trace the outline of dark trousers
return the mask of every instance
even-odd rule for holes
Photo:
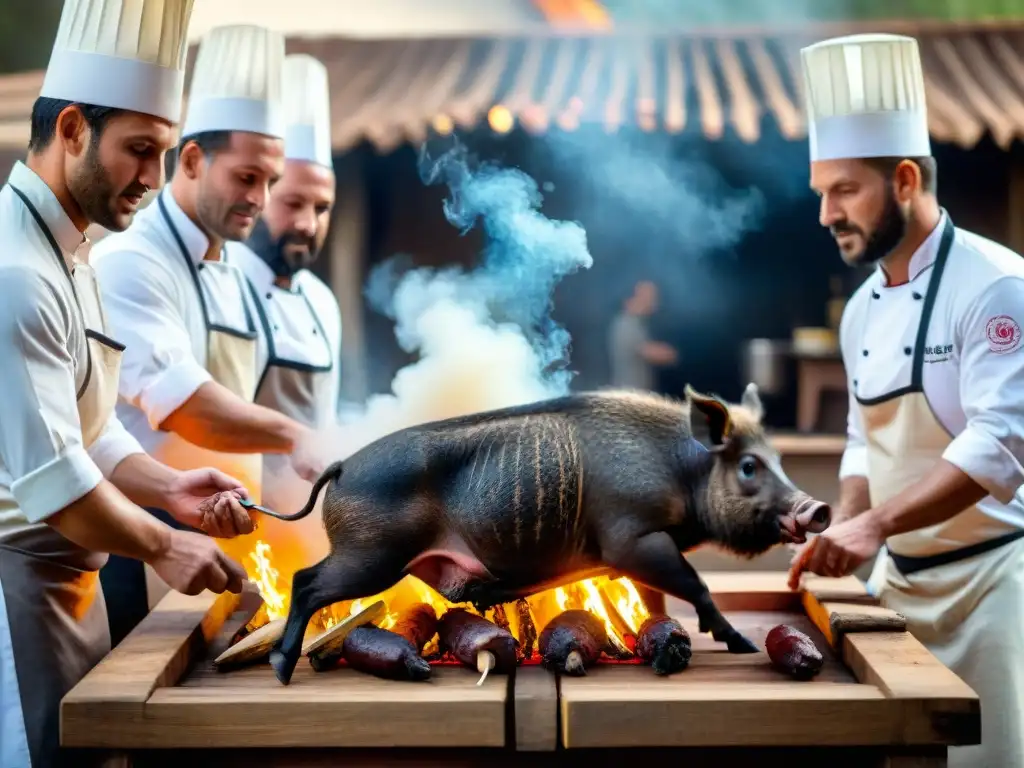
[[[111,555],[106,564],[100,571],[100,581],[106,603],[111,639],[111,648],[115,647],[139,624],[149,611],[144,565],[141,561],[119,556]],[[161,521],[178,530],[194,530],[174,520],[166,511],[148,507],[147,510]]]

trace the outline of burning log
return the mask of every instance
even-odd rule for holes
[[[490,619],[493,623],[502,629],[511,633],[511,630],[506,612],[503,605],[499,604],[490,609],[492,615]]]
[[[225,671],[261,662],[267,658],[274,645],[283,633],[285,625],[285,619],[279,619],[266,624],[247,634],[240,640],[232,645],[214,660],[215,667],[220,671]]]
[[[534,645],[537,641],[538,635],[530,604],[526,599],[520,599],[516,601],[516,606],[521,636],[519,640],[520,644],[521,659],[528,659],[532,657],[533,653]]]
[[[438,631],[442,653],[449,650],[455,658],[466,666],[476,669],[482,675],[476,684],[481,686],[491,670],[499,674],[510,674],[518,664],[516,651],[517,643],[512,634],[486,619],[458,607],[447,611],[439,622]]]
[[[370,625],[354,627],[343,641],[342,647],[345,660],[353,668],[385,679],[419,681],[430,679],[431,668],[428,662],[421,657],[416,647],[406,636]]]
[[[571,609],[561,613],[546,625],[540,635],[539,648],[542,658],[542,665],[546,668],[559,673],[575,676],[586,676],[586,667],[593,665],[608,646],[609,638],[602,621],[587,610]]]
[[[690,636],[677,620],[665,615],[652,615],[641,625],[636,647],[637,654],[645,663],[650,664],[657,675],[666,675],[681,671],[688,666],[692,654]]]
[[[308,657],[311,665],[315,671],[320,672],[332,669],[343,656],[344,641],[350,632],[357,627],[374,622],[386,614],[386,607],[383,600],[379,600],[357,614],[348,617],[312,640],[303,649],[303,654]]]
[[[422,653],[424,647],[437,633],[438,622],[436,612],[432,605],[421,602],[413,605],[405,611],[401,615],[390,631],[403,637],[410,642],[418,654]]]
[[[606,651],[610,657],[622,660],[632,658],[634,654],[628,644],[630,638],[635,639],[635,634],[633,629],[624,619],[604,590],[599,590],[601,600],[614,631],[623,639],[621,644],[614,635],[610,636]]]

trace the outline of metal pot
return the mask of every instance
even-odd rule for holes
[[[760,392],[770,396],[783,394],[788,383],[787,364],[791,349],[791,343],[786,340],[760,339],[751,339],[744,343],[742,364],[744,383],[751,382],[756,384]]]

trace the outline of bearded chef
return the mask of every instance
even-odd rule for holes
[[[304,453],[309,428],[277,411],[255,404],[257,319],[250,303],[245,277],[224,251],[225,241],[246,239],[265,204],[269,187],[281,176],[284,166],[284,130],[280,82],[285,42],[280,34],[257,26],[236,25],[214,28],[202,39],[196,59],[174,177],[125,231],[108,235],[92,251],[111,327],[125,346],[117,406],[126,429],[155,457],[180,470],[209,464],[243,480],[253,501],[260,502],[261,453],[287,454],[299,475],[312,480],[322,467]],[[113,557],[103,573],[115,642],[128,633],[165,592],[167,587],[134,562]],[[244,561],[254,545],[248,536],[221,546]],[[152,510],[166,520],[164,510]]]
[[[247,243],[228,243],[228,256],[248,277],[258,319],[258,380],[255,401],[316,429],[335,423],[340,390],[338,359],[340,355],[342,325],[338,303],[331,289],[310,270],[325,242],[335,195],[330,126],[329,89],[327,67],[309,55],[299,54],[285,57],[283,83],[287,119],[284,173],[271,192],[265,210]],[[298,508],[305,502],[310,485],[297,476],[280,456],[265,456],[262,489],[264,504],[274,509]]]
[[[191,0],[142,0],[129,5],[121,0],[66,0],[39,98],[33,106],[28,157],[14,167],[0,193],[0,339],[5,348],[0,407],[0,766],[90,766],[96,758],[59,749],[59,701],[110,649],[105,605],[97,574],[109,552],[144,561],[176,589],[191,594],[241,590],[246,573],[207,536],[173,530],[135,504],[161,504],[180,520],[200,528],[199,502],[220,490],[219,512],[238,533],[252,531],[251,521],[236,501],[248,492],[238,481],[216,470],[175,471],[150,458],[121,425],[114,412],[123,343],[106,322],[84,232],[92,222],[114,231],[127,227],[146,188],[159,184],[164,153],[170,147],[180,111]]]
[[[840,471],[841,499],[830,529],[808,542],[795,557],[790,575],[794,588],[802,571],[836,577],[851,573],[886,546],[874,579],[882,603],[907,617],[908,629],[981,696],[982,745],[950,749],[950,765],[999,768],[1024,765],[1024,502],[1022,495],[1024,443],[1024,262],[1018,254],[957,226],[935,198],[936,167],[930,148],[922,68],[915,39],[888,35],[864,35],[827,40],[802,50],[810,132],[811,186],[821,198],[820,221],[833,232],[847,265],[878,265],[847,304],[839,333],[850,393],[849,436]]]

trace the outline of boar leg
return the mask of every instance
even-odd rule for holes
[[[403,576],[402,567],[405,561],[398,562],[395,558],[381,557],[379,552],[367,557],[350,552],[343,555],[332,553],[314,566],[296,571],[293,578],[290,608],[283,633],[271,653],[269,661],[280,683],[288,684],[300,657],[303,638],[308,624],[317,611],[336,603],[365,597],[383,592],[398,582]]]
[[[711,597],[710,592],[697,573],[685,559],[677,546],[667,532],[654,532],[631,541],[616,544],[614,555],[604,557],[609,565],[646,586],[685,600],[693,605],[699,618],[699,630],[704,633],[710,631],[715,641],[725,642],[730,653],[757,653],[759,649],[747,638],[738,632],[720,612]]]

